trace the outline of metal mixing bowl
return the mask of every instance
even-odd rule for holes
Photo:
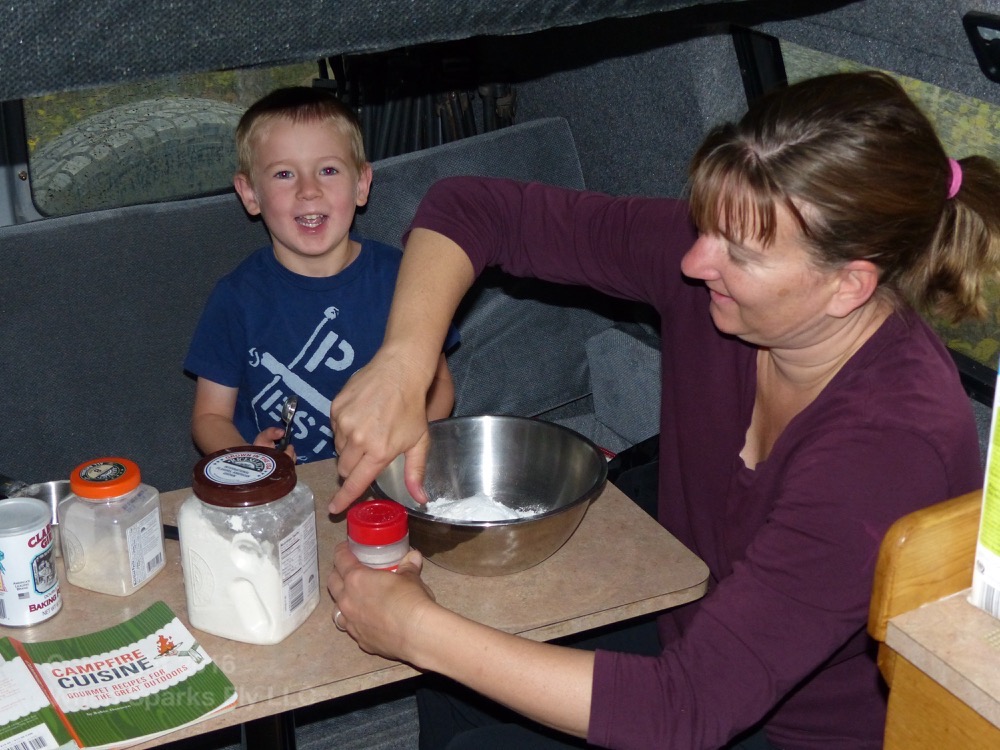
[[[58,517],[57,512],[59,503],[71,493],[69,480],[53,480],[31,485],[20,493],[21,495],[41,499],[49,505],[52,512],[52,525],[58,525]]]
[[[373,487],[376,496],[397,501],[408,509],[411,545],[436,564],[455,572],[480,576],[494,576],[522,571],[547,559],[567,541],[579,525],[591,501],[601,493],[607,480],[607,459],[591,441],[568,428],[535,419],[498,416],[454,417],[429,424],[431,442],[424,485],[429,498],[461,499],[483,494],[513,509],[531,513],[513,520],[485,521],[451,520],[430,515],[406,490],[403,475],[403,459],[401,455],[378,476]]]

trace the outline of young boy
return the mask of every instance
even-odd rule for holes
[[[284,434],[280,415],[286,398],[296,393],[298,404],[291,427],[290,455],[299,462],[334,456],[329,404],[353,372],[368,362],[381,344],[401,256],[399,249],[349,234],[356,208],[367,203],[372,176],[356,116],[334,96],[320,89],[295,87],[277,90],[257,101],[241,118],[236,133],[238,168],[233,185],[249,215],[261,215],[273,244],[256,251],[216,284],[197,327],[183,367],[198,378],[191,426],[194,442],[203,453],[238,445],[273,446]],[[443,353],[427,405],[428,419],[448,417],[454,404],[454,387]],[[454,331],[446,346],[458,341]]]

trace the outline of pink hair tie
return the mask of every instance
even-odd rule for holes
[[[957,160],[950,158],[948,160],[951,173],[951,180],[947,196],[948,200],[954,198],[957,194],[961,186],[963,174],[961,166]]]

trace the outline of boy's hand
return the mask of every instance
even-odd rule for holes
[[[258,434],[253,442],[253,446],[275,448],[277,443],[285,435],[285,430],[280,427],[267,427]],[[284,452],[292,458],[293,462],[297,461],[293,445],[289,443]]]

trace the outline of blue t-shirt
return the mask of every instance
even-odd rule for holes
[[[257,250],[217,283],[206,304],[183,366],[192,374],[238,390],[233,423],[248,444],[267,426],[281,426],[281,409],[288,396],[298,394],[298,407],[293,420],[291,439],[300,463],[335,456],[329,417],[331,401],[353,373],[370,361],[382,342],[400,261],[400,250],[370,239],[355,238],[363,244],[359,255],[349,266],[334,276],[318,278],[302,276],[285,268],[275,259],[271,245]],[[457,344],[457,333],[452,331],[447,346]]]

